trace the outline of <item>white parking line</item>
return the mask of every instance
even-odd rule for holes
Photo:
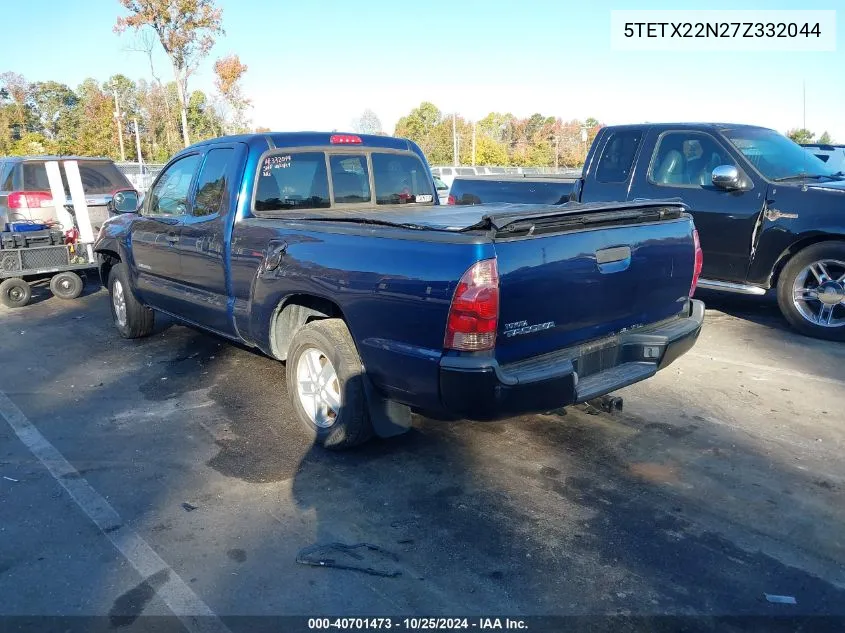
[[[770,373],[809,380],[845,387],[845,381],[778,367],[757,364],[744,361],[712,356],[711,355],[692,352],[688,356],[756,370],[765,373]]]
[[[53,477],[68,493],[82,510],[110,541],[143,579],[164,571],[167,580],[156,590],[157,594],[180,620],[187,630],[193,633],[231,633],[214,612],[191,589],[184,581],[152,548],[135,530],[125,524],[119,515],[103,496],[98,493],[26,417],[23,412],[0,390],[0,414],[32,453],[43,464]]]

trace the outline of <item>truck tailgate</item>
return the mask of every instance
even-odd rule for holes
[[[499,332],[496,347],[496,359],[503,365],[667,319],[681,313],[687,304],[694,268],[693,224],[690,217],[675,207],[673,215],[653,214],[654,208],[616,206],[615,210],[605,206],[590,209],[590,220],[582,223],[546,216],[539,222],[527,219],[500,226],[494,239],[500,282]],[[636,221],[630,213],[619,215],[619,208],[636,214],[636,209],[644,210],[642,221]]]

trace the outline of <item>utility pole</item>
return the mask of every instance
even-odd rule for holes
[[[555,143],[555,148],[554,165],[556,172],[559,167],[559,142],[560,140],[559,135],[555,135],[554,139]]]
[[[802,83],[803,107],[803,123],[802,127],[805,131],[807,129],[806,124],[806,80],[803,80]]]
[[[452,119],[453,125],[453,165],[458,167],[458,145],[456,127],[456,113],[453,113]]]
[[[114,117],[115,117],[117,123],[117,127],[121,161],[125,163],[125,152],[122,131],[122,124],[118,94],[116,90],[114,91],[115,107]]]
[[[588,152],[587,148],[588,132],[586,126],[582,126],[581,131],[581,137],[583,145],[584,162],[586,162],[586,157]]]
[[[139,130],[137,120],[138,119],[133,117],[133,124],[136,143],[137,159],[141,170],[143,173],[143,163],[141,145]]]
[[[474,167],[476,164],[476,124],[474,121],[472,131],[472,166]]]

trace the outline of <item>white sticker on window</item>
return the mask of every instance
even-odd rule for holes
[[[420,203],[432,202],[433,200],[433,196],[429,194],[425,194],[427,195],[416,195],[415,198],[415,202]]]
[[[270,169],[282,169],[290,167],[291,162],[291,158],[290,154],[285,156],[269,156],[264,159],[262,167],[262,176],[270,176]]]

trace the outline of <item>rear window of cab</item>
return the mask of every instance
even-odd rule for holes
[[[434,203],[434,193],[431,173],[416,154],[399,152],[356,151],[351,150],[342,152],[307,151],[301,152],[276,151],[264,157],[259,168],[255,190],[253,210],[259,215],[263,212],[341,207],[345,208],[357,205],[392,205],[405,204],[430,205]]]

